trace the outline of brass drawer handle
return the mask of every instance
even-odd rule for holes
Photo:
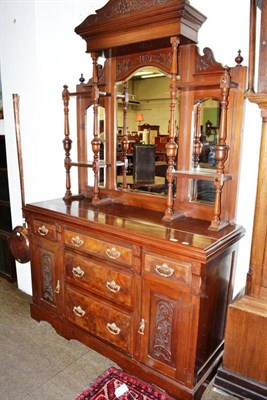
[[[48,234],[48,229],[44,226],[46,225],[43,225],[38,228],[38,233],[42,236],[44,236]]]
[[[106,251],[106,255],[110,258],[113,259],[117,259],[119,258],[121,254],[115,247],[110,247],[112,248],[108,248]]]
[[[140,326],[138,332],[140,335],[144,335],[145,329],[145,320],[143,319],[141,319]]]
[[[85,311],[80,307],[82,306],[74,306],[73,308],[73,312],[79,317],[84,317],[85,313]]]
[[[116,283],[114,280],[110,282],[106,282],[106,286],[111,292],[115,292],[115,293],[120,291],[121,288],[120,285],[116,284]]]
[[[71,240],[71,242],[74,246],[79,247],[83,246],[84,242],[79,236],[75,236],[77,237],[72,237]]]
[[[174,271],[174,269],[170,268],[167,263],[163,263],[162,265],[156,265],[155,268],[156,272],[161,276],[165,277],[169,277],[173,275]]]
[[[78,267],[73,267],[72,270],[73,275],[79,278],[83,277],[85,273],[81,268],[80,266],[76,266]]]
[[[109,332],[114,335],[118,335],[120,333],[121,329],[118,327],[117,326],[115,323],[107,323],[106,327]]]

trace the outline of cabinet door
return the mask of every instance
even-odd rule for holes
[[[62,254],[61,247],[55,242],[51,242],[45,239],[41,239],[35,236],[32,241],[32,269],[33,291],[33,295],[34,303],[52,310],[55,312],[60,313],[62,309],[63,289],[62,258]]]
[[[190,334],[192,311],[191,300],[191,296],[188,292],[180,291],[159,282],[155,282],[145,278],[143,282],[142,317],[139,331],[140,337],[141,349],[140,353],[141,361],[153,368],[181,382],[190,384],[192,378],[193,360],[188,357],[190,351],[190,347],[194,345]]]

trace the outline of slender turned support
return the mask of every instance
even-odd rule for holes
[[[196,117],[195,128],[193,144],[193,162],[194,168],[200,167],[199,166],[199,160],[202,149],[202,144],[200,140],[201,132],[201,104],[199,103],[196,110]]]
[[[163,220],[170,220],[173,216],[173,205],[174,201],[173,194],[173,173],[175,161],[177,156],[178,146],[175,140],[176,132],[175,121],[175,117],[177,94],[178,90],[177,75],[177,54],[178,46],[179,42],[177,37],[171,38],[172,50],[172,65],[170,85],[170,127],[169,140],[166,146],[166,154],[168,162],[168,166],[167,170],[166,177],[168,183],[167,206]]]
[[[254,93],[254,89],[255,69],[255,59],[256,37],[256,17],[257,1],[255,0],[251,0],[250,5],[250,24],[249,45],[249,56],[248,77],[248,87],[247,92],[250,93]]]
[[[92,148],[94,155],[93,163],[94,181],[94,190],[92,202],[93,204],[97,204],[100,200],[99,195],[99,158],[101,142],[99,138],[99,120],[98,116],[99,90],[98,86],[97,63],[97,57],[98,59],[97,53],[92,53],[93,71],[93,75],[92,82],[93,86],[92,90],[93,104],[94,122],[93,127],[94,125],[94,131],[93,133],[94,137],[91,142]]]
[[[228,100],[230,84],[230,79],[229,68],[225,66],[224,73],[221,77],[220,81],[220,85],[222,94],[221,109],[221,116],[219,137],[218,144],[214,146],[215,151],[216,167],[217,168],[215,182],[215,189],[216,187],[214,210],[213,218],[210,225],[209,229],[217,231],[228,225],[228,222],[222,222],[220,218],[221,212],[221,198],[224,181],[224,172],[225,162],[227,159],[229,147],[226,143],[227,133],[227,114]]]
[[[128,82],[124,82],[123,88],[124,87],[123,108],[123,138],[122,142],[123,160],[124,163],[123,168],[123,187],[122,185],[123,190],[127,190],[127,178],[128,160],[127,155],[129,148],[129,143],[127,129],[127,119],[128,103],[129,99],[128,92]]]
[[[70,139],[69,120],[69,100],[70,96],[69,95],[68,86],[64,84],[62,95],[62,97],[64,105],[64,133],[65,137],[63,141],[63,144],[65,152],[65,158],[64,162],[66,173],[66,190],[64,198],[64,200],[70,200],[72,196],[71,188],[70,173],[71,163],[70,152],[72,144],[72,140]]]

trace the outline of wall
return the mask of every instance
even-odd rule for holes
[[[13,227],[22,223],[20,190],[13,114],[12,93],[18,93],[20,97],[20,114],[26,203],[39,201],[51,198],[62,197],[65,191],[64,153],[62,144],[63,136],[63,110],[61,96],[62,86],[67,83],[73,91],[81,73],[88,79],[91,75],[91,61],[89,56],[85,54],[85,43],[73,30],[88,15],[105,4],[106,0],[67,1],[1,0],[1,67],[5,118],[4,123],[4,132],[6,136]],[[199,36],[199,48],[211,47],[214,51],[216,59],[224,64],[233,65],[238,49],[242,50],[245,66],[248,62],[248,40],[249,0],[225,0],[224,5],[219,8],[215,0],[191,0],[191,4],[203,12],[208,18],[201,29]],[[241,241],[238,262],[236,289],[244,285],[246,272],[248,268],[256,186],[257,162],[260,131],[260,114],[257,107],[248,103],[244,132],[241,181],[239,191],[239,205],[236,220],[246,226],[247,236]],[[21,290],[31,294],[30,264],[17,264],[18,285]]]

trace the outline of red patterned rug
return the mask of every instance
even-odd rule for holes
[[[115,368],[111,367],[101,376],[86,390],[75,399],[78,400],[117,400],[115,399],[124,400],[173,400],[171,397],[154,387],[149,385],[141,380]]]

